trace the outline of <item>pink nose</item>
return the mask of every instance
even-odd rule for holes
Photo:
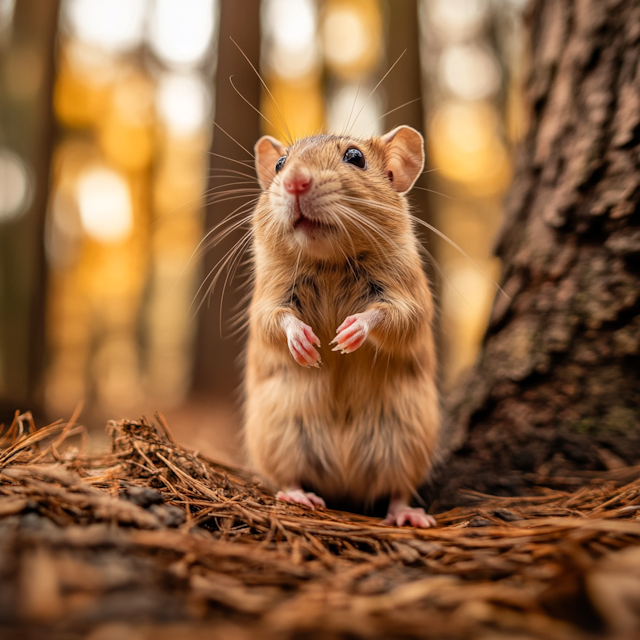
[[[312,178],[309,174],[295,173],[297,174],[290,175],[285,178],[283,182],[286,191],[292,194],[299,195],[304,193],[310,190],[312,183]]]

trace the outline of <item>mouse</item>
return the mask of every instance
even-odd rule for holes
[[[436,385],[436,359],[432,326],[433,300],[407,195],[425,166],[424,138],[410,126],[400,126],[381,136],[358,138],[347,135],[317,134],[286,144],[267,134],[255,143],[255,166],[261,193],[251,219],[254,288],[249,306],[245,380],[244,439],[251,466],[277,490],[276,499],[315,509],[343,501],[365,505],[384,499],[388,502],[384,524],[428,528],[437,523],[423,508],[409,505],[419,485],[427,479],[435,461],[440,424],[439,400]]]

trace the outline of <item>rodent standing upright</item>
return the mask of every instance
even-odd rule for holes
[[[341,135],[318,135],[302,139],[287,147],[271,136],[263,136],[255,145],[256,168],[262,193],[252,218],[255,282],[250,311],[246,377],[245,436],[248,453],[255,469],[280,489],[277,498],[310,506],[325,504],[322,497],[367,503],[389,496],[388,524],[428,527],[436,522],[420,508],[409,508],[409,499],[433,465],[440,422],[435,377],[435,352],[431,327],[433,301],[419,255],[419,245],[405,196],[424,168],[423,137],[411,127],[401,126],[382,136],[363,140]]]

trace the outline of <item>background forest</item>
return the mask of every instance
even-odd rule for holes
[[[245,292],[246,272],[241,264],[221,294],[226,273],[209,296],[210,273],[245,232],[240,228],[214,247],[204,240],[206,231],[251,201],[253,168],[248,150],[263,132],[283,137],[270,123],[279,123],[276,103],[293,135],[342,129],[352,113],[359,114],[350,130],[357,135],[378,134],[404,123],[423,131],[428,141],[428,166],[411,198],[420,215],[460,248],[433,234],[423,234],[437,295],[441,387],[451,389],[460,372],[474,361],[500,275],[491,247],[501,221],[501,203],[512,175],[512,148],[526,128],[522,99],[522,3],[511,0],[441,0],[392,2],[375,0],[244,0],[240,2],[149,0],[106,2],[102,0],[1,0],[0,13],[0,422],[10,422],[15,409],[29,410],[44,420],[68,417],[82,404],[82,420],[101,434],[105,420],[163,411],[187,444],[238,461],[239,387],[243,338],[231,325]],[[275,100],[270,99],[250,65],[259,70]]]

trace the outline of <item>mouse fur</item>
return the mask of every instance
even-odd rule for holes
[[[301,139],[288,146],[266,135],[255,144],[256,166],[262,193],[252,218],[254,287],[250,308],[245,387],[245,443],[253,467],[278,489],[294,488],[331,501],[371,503],[386,496],[407,508],[410,496],[427,477],[435,459],[440,421],[436,381],[436,361],[432,329],[433,301],[420,256],[420,248],[405,195],[424,168],[423,136],[409,127],[398,127],[384,136],[362,139],[336,135],[318,135]],[[364,168],[344,159],[359,153],[364,156]],[[414,523],[412,518],[397,518],[397,524]]]

